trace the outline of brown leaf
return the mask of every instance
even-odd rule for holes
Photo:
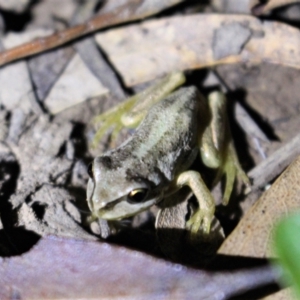
[[[109,58],[116,67],[124,79],[127,86],[131,86],[157,77],[175,70],[195,69],[222,64],[228,64],[241,62],[257,64],[263,62],[278,64],[300,68],[300,34],[298,29],[278,22],[262,22],[256,18],[244,15],[219,15],[199,14],[197,15],[178,16],[155,20],[147,21],[140,24],[125,26],[121,28],[109,30],[96,35],[96,40],[105,51]]]
[[[219,250],[220,254],[248,256],[264,258],[272,255],[271,247],[272,229],[275,223],[282,217],[300,207],[300,200],[299,196],[300,190],[300,180],[299,176],[300,168],[300,157],[298,157],[276,181],[269,190],[265,192],[262,196],[247,213],[232,233],[225,241]]]
[[[294,299],[292,293],[291,289],[290,288],[286,288],[276,293],[263,298],[263,300],[290,300]]]

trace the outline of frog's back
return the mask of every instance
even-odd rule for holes
[[[141,176],[149,174],[159,173],[168,180],[172,180],[177,173],[187,168],[192,162],[198,152],[199,121],[201,106],[206,104],[201,100],[201,96],[196,87],[189,87],[180,89],[163,100],[151,108],[145,118],[139,126],[133,136],[121,149],[116,151],[123,155],[127,152],[126,157],[132,157],[131,162],[132,170],[138,171]]]
[[[195,142],[197,142],[194,138],[198,130],[201,107],[200,106],[204,104],[201,100],[201,96],[197,88],[192,86],[193,87],[182,88],[175,92],[151,108],[149,112],[137,130],[137,139],[140,143],[143,140],[141,151],[153,149],[153,144],[160,148],[164,147],[165,151],[168,149],[177,148],[181,146],[185,147],[190,146]]]

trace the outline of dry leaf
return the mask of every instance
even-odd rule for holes
[[[295,299],[292,296],[292,292],[290,288],[287,288],[263,298],[263,300],[290,300]]]
[[[1,9],[6,10],[13,11],[20,14],[21,13],[24,11],[29,4],[30,2],[30,0],[11,0],[9,1],[5,0],[1,0],[0,3],[0,5]]]
[[[71,60],[66,68],[54,85],[49,94],[46,98],[44,103],[49,112],[53,114],[56,114],[68,108],[94,97],[100,96],[108,93],[108,91],[91,72],[84,63],[77,53]]]
[[[212,272],[194,269],[155,258],[148,255],[120,247],[98,242],[89,242],[70,239],[48,237],[41,240],[30,252],[17,257],[12,257],[7,260],[0,260],[0,299],[76,299],[80,298],[107,299],[208,299],[222,300],[227,299],[232,295],[259,286],[272,283],[278,275],[269,267],[260,267],[249,270],[237,270],[229,272]]]
[[[300,34],[298,29],[281,23],[268,21],[263,22],[254,17],[243,15],[218,15],[200,14],[198,15],[178,16],[144,22],[140,24],[126,26],[97,34],[96,39],[99,44],[105,51],[110,59],[122,76],[127,86],[131,86],[157,77],[175,70],[196,69],[220,64],[239,63],[257,63],[266,62],[300,68]]]
[[[299,196],[300,190],[300,180],[299,176],[300,170],[300,157],[298,157],[276,181],[269,190],[265,192],[262,196],[247,213],[232,233],[225,241],[219,250],[220,255],[221,254],[258,257],[263,258],[272,255],[271,247],[272,229],[274,225],[279,219],[287,214],[300,208],[300,200]]]

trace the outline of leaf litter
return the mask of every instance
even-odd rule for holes
[[[225,234],[232,232],[219,251],[228,255],[270,257],[266,250],[273,222],[268,221],[298,207],[292,194],[283,193],[286,189],[297,191],[299,184],[296,176],[298,159],[278,180],[270,190],[251,208],[267,184],[273,181],[298,155],[298,113],[299,33],[297,28],[274,20],[262,21],[250,15],[206,14],[200,12],[173,16],[171,10],[157,18],[106,30],[64,47],[4,66],[0,69],[1,129],[0,157],[1,161],[0,250],[3,257],[20,254],[29,249],[37,238],[28,238],[26,247],[17,241],[17,230],[23,230],[23,236],[33,233],[43,238],[39,245],[24,255],[3,259],[17,266],[33,280],[25,270],[29,265],[40,268],[41,278],[45,278],[47,260],[38,260],[35,255],[45,256],[47,249],[56,249],[60,253],[78,243],[86,248],[84,253],[75,246],[74,255],[80,255],[76,259],[72,256],[69,261],[63,255],[57,264],[69,263],[74,270],[78,267],[80,277],[77,282],[85,282],[81,297],[92,297],[88,293],[89,282],[94,282],[89,269],[95,267],[100,277],[104,270],[111,272],[117,266],[123,269],[120,260],[124,261],[134,252],[111,245],[111,257],[105,256],[105,247],[85,224],[87,207],[85,202],[86,166],[93,156],[108,148],[108,143],[104,140],[97,150],[90,150],[88,145],[94,132],[89,123],[93,117],[122,100],[134,85],[140,84],[175,70],[193,70],[201,68],[213,67],[218,78],[213,85],[201,85],[201,80],[195,78],[198,73],[203,80],[210,72],[189,72],[188,80],[198,85],[205,93],[214,86],[226,87],[232,115],[235,101],[260,128],[244,135],[236,122],[232,124],[237,150],[246,169],[257,166],[250,174],[254,183],[253,193],[247,196],[241,204],[235,203],[225,210],[230,217],[228,221],[234,224],[242,220],[234,231],[225,226]],[[60,18],[53,18],[47,15],[49,2],[42,1],[26,8],[32,11],[34,16],[24,32],[2,33],[1,44],[2,49],[14,46],[10,40],[25,41],[37,36],[49,36],[49,30],[66,30],[66,24],[76,24],[87,21],[92,14],[93,5],[78,7],[71,1],[66,1],[61,11],[53,5],[50,10]],[[157,240],[147,221],[155,210],[141,217],[137,223],[137,227],[146,226],[146,231],[133,229],[107,240],[113,243],[120,244],[142,250],[157,256],[169,255],[169,259],[184,263],[185,245],[183,222],[186,212],[185,206],[183,210],[178,209],[172,226],[179,224],[175,232],[180,239],[173,240],[175,246],[180,246],[179,257],[173,248],[165,249],[159,240],[173,230],[163,224]],[[220,274],[221,282],[216,280],[218,272],[209,281],[215,285],[214,289],[200,278],[210,276],[206,271],[200,270],[198,282],[203,289],[179,290],[179,294],[194,292],[200,300],[210,289],[209,299],[227,299],[232,295],[251,288],[256,272],[251,270],[245,277],[249,282],[241,289],[235,288],[234,280],[223,281],[228,274]],[[129,12],[125,8],[130,5],[130,1],[109,1],[101,12],[105,15],[121,5],[124,15],[111,19],[107,26],[143,18],[162,10],[163,5],[148,12],[150,1],[135,1],[137,7]],[[7,286],[2,298],[20,297],[31,298],[44,290],[35,286],[26,293],[17,273],[12,273],[10,281],[0,280],[0,285]],[[64,282],[58,292],[57,283],[49,286],[45,297],[62,296],[72,298],[76,293],[76,284]],[[132,285],[123,281],[126,294],[141,297],[148,295],[146,285],[141,283],[139,291],[132,290]],[[266,267],[268,271],[258,280],[261,284],[274,282],[278,276]],[[199,267],[197,249],[189,264]],[[159,274],[160,267],[152,260],[150,270]],[[185,280],[191,284],[198,275],[192,274]],[[167,7],[174,5],[176,1],[160,1]],[[213,292],[223,292],[223,298],[213,298]],[[215,262],[207,263],[212,269],[221,258],[217,255]],[[261,251],[250,252],[254,246],[262,244]],[[24,7],[3,8],[21,12]],[[214,12],[214,6],[207,5],[206,11]],[[11,57],[11,51],[2,53],[2,57]],[[12,271],[1,264],[1,272]],[[266,157],[269,167],[260,166]],[[45,238],[49,235],[56,235],[63,239]],[[80,265],[78,258],[86,259],[85,265]],[[257,266],[265,261],[252,262],[252,267]],[[27,56],[26,47],[21,47],[23,56]],[[100,297],[95,286],[93,297]],[[111,288],[106,297],[115,296]],[[60,34],[60,43],[65,41],[64,34]],[[170,263],[159,261],[163,268]],[[221,209],[219,215],[221,220],[225,213]],[[109,283],[109,279],[102,278],[100,282]],[[260,138],[259,129],[263,131],[264,139]],[[131,263],[139,263],[134,255]],[[100,258],[110,262],[108,267]],[[266,295],[275,289],[265,290]],[[243,233],[247,227],[247,239]],[[173,9],[180,11],[181,5]]]

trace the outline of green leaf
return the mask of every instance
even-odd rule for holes
[[[275,250],[278,257],[279,263],[285,272],[284,277],[285,284],[292,284],[293,287],[298,299],[300,299],[300,213],[295,213],[280,221],[276,227],[274,232],[274,236]]]

